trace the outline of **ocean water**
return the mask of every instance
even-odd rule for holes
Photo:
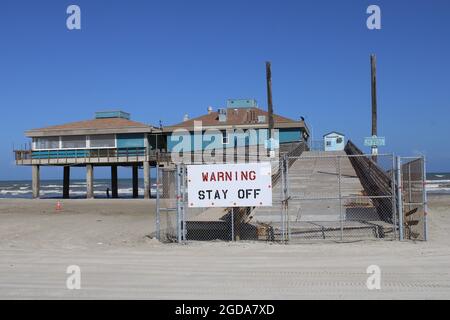
[[[450,172],[446,172],[444,173],[427,173],[427,183],[426,185],[427,193],[438,194],[446,194],[450,195]]]
[[[0,181],[0,198],[32,198],[31,181]],[[428,173],[426,187],[427,193],[436,194],[445,194],[450,195],[450,173]],[[62,180],[41,180],[41,198],[61,198],[63,189]],[[86,182],[83,180],[72,180],[70,186],[70,194],[71,198],[84,198],[86,195]],[[96,179],[94,182],[94,193],[96,198],[107,198],[106,189],[111,187],[109,179]],[[132,198],[132,179],[118,179],[119,198]],[[152,179],[151,184],[151,193],[152,197],[156,197],[156,181]],[[143,183],[143,179],[139,179],[139,196],[143,197],[144,190]]]
[[[21,198],[32,199],[32,192],[31,181],[0,181],[0,198]],[[41,188],[40,192],[41,198],[61,198],[63,190],[62,180],[41,180]],[[72,180],[70,184],[70,198],[84,198],[86,195],[86,184],[85,180]],[[110,179],[96,179],[94,182],[94,193],[96,198],[106,198],[107,196],[106,192],[107,188],[111,189]],[[132,179],[118,179],[118,187],[119,197],[124,198],[132,198]],[[139,179],[139,196],[143,198],[144,190],[144,186],[143,179]],[[151,180],[151,193],[152,197],[156,195],[156,181]]]

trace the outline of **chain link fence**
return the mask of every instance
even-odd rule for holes
[[[272,232],[266,226],[254,223],[254,212],[256,208],[252,207],[221,207],[199,208],[188,207],[186,201],[184,207],[186,223],[186,236],[185,240],[190,241],[223,240],[228,241],[251,240],[260,240],[266,237],[266,233]],[[276,180],[279,175],[279,158],[277,157],[271,161],[265,160],[271,163],[272,173],[272,180]],[[186,166],[180,166],[182,173],[182,179],[185,180],[187,175],[185,171]],[[281,218],[279,211],[274,218],[279,223]],[[275,196],[272,200],[273,206],[278,206]],[[255,156],[250,163],[254,162],[258,162],[259,158]]]
[[[314,151],[324,151],[325,149],[325,143],[323,139],[319,140],[309,140],[308,142],[309,150]]]
[[[265,241],[283,243],[293,243],[327,241],[345,242],[371,239],[386,240],[393,240],[404,237],[408,239],[426,239],[426,196],[424,186],[424,158],[414,159],[399,166],[393,155],[388,154],[373,156],[364,154],[349,141],[344,151],[327,152],[323,151],[310,151],[308,146],[302,144],[280,147],[280,154],[272,158],[253,156],[246,156],[244,162],[250,163],[262,161],[270,162],[272,169],[272,207],[228,207],[192,208],[187,205],[187,166],[183,164],[158,170],[157,221],[157,236],[162,241],[175,241],[179,242],[194,241]]]
[[[177,179],[177,172],[175,168],[163,168],[157,167],[156,172],[156,186],[157,190],[156,195],[156,231],[154,235],[156,238],[163,242],[179,242],[178,217],[178,207],[179,201],[177,201],[177,189],[176,185]]]
[[[381,193],[373,192],[371,184],[373,184],[371,170],[376,168],[393,180],[393,155],[380,155],[378,159],[391,164],[389,168],[382,170],[375,163],[371,163],[372,168],[367,171],[360,171],[357,167],[362,167],[370,159],[365,155],[348,155],[343,152],[328,152],[314,151],[295,159],[294,165],[289,168],[288,177],[288,200],[289,241],[293,242],[305,240],[320,240],[347,241],[371,239],[395,239],[396,228],[395,221],[395,189],[390,185]],[[368,174],[370,177],[363,177],[362,174]],[[363,182],[364,178],[370,181]],[[389,176],[386,172],[391,172]]]
[[[401,211],[401,219],[400,238],[411,240],[427,240],[427,212],[425,158],[423,157],[399,157],[398,162],[400,187],[399,188],[399,203]]]

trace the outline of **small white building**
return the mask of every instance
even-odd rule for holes
[[[340,151],[344,150],[345,146],[345,136],[342,134],[338,132],[334,131],[328,133],[323,136],[324,142],[324,150],[327,151]]]

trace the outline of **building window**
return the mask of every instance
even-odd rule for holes
[[[225,144],[229,144],[229,134],[228,136],[227,132],[222,132],[222,144],[227,145]]]
[[[332,145],[331,141],[326,141],[326,146],[331,146]]]
[[[102,135],[96,135],[90,136],[90,147],[93,148],[115,148],[116,146],[116,142],[115,135],[113,134],[106,134]]]
[[[59,141],[60,143],[59,137],[47,137],[43,138],[34,138],[33,141],[35,149],[59,149]]]
[[[85,149],[87,145],[87,141],[86,136],[63,136],[62,139],[62,148],[65,149]]]
[[[337,143],[339,144],[343,142],[343,139],[340,137],[339,136],[336,140],[336,144]]]

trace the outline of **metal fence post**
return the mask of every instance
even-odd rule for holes
[[[408,199],[407,203],[410,204],[413,202],[412,199],[412,186],[411,181],[412,183],[411,176],[411,161],[407,163],[408,169]]]
[[[285,194],[286,200],[285,207],[287,234],[287,241],[289,242],[291,238],[290,222],[289,211],[289,202],[288,200],[290,195],[289,190],[289,160],[287,156],[287,155],[284,156],[285,162],[285,166],[284,164],[285,170]]]
[[[341,157],[339,156],[337,157],[338,163],[337,169],[338,171],[338,182],[339,202],[339,209],[340,221],[341,241],[343,241],[344,233],[344,227],[343,223],[344,223],[342,208],[342,201],[341,182]]]
[[[231,220],[230,218],[231,224],[231,241],[235,241],[235,237],[234,222],[235,207],[232,207],[231,212]]]
[[[183,165],[182,170],[182,187],[183,185],[182,192],[182,219],[183,237],[183,241],[186,241],[187,239],[186,217],[186,201],[187,203],[186,194],[187,172],[187,168],[186,165]]]
[[[286,180],[285,171],[284,164],[285,166],[284,158],[280,160],[280,162],[279,166],[280,166],[279,170],[281,170],[281,213],[280,217],[281,221],[281,241],[284,242],[285,240],[285,223],[284,219],[286,204],[287,199],[286,198]]]
[[[404,237],[403,222],[403,207],[402,186],[403,185],[402,176],[401,157],[397,156],[397,199],[398,209],[399,223],[398,221],[399,227],[399,241],[403,241]]]
[[[423,201],[424,221],[424,241],[428,240],[428,214],[427,198],[426,181],[426,160],[425,156],[422,156],[423,168],[423,193]]]
[[[160,169],[158,164],[157,163],[156,170],[156,236],[158,240],[161,240],[160,227],[160,182],[159,171]]]
[[[178,163],[176,166],[176,198],[177,218],[177,242],[180,243],[182,242],[181,227],[181,196],[180,175],[180,166]]]
[[[394,239],[397,239],[397,209],[398,207],[396,201],[396,188],[398,185],[398,180],[396,184],[396,174],[397,176],[396,167],[396,163],[394,154],[392,154],[392,170],[391,177],[392,181],[391,194],[392,202],[391,200],[392,206],[392,220],[394,227]]]

